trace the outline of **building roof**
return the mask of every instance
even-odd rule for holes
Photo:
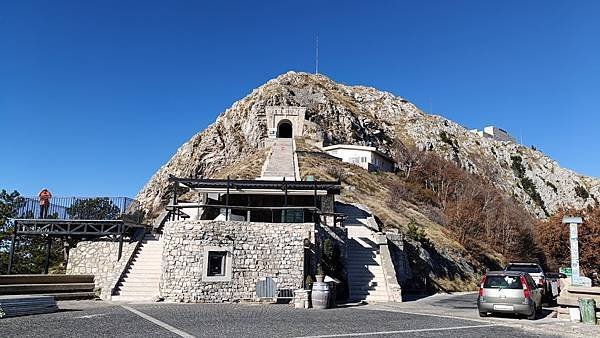
[[[208,192],[224,192],[229,188],[230,193],[245,193],[250,194],[254,193],[273,194],[283,194],[285,190],[290,194],[295,194],[299,195],[312,194],[316,191],[318,195],[327,194],[339,194],[341,190],[341,181],[295,181],[273,180],[254,180],[202,179],[180,178],[174,176],[170,176],[169,180],[185,187],[199,191]]]

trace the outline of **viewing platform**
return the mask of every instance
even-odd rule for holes
[[[45,204],[36,197],[22,197],[18,203],[14,217],[10,221],[13,227],[9,258],[8,273],[12,273],[15,245],[20,236],[42,236],[47,238],[46,259],[46,265],[44,271],[48,272],[48,259],[52,238],[58,237],[78,239],[86,239],[102,237],[110,237],[119,242],[119,260],[121,256],[123,238],[132,236],[139,230],[143,230],[145,225],[141,225],[143,218],[143,213],[139,206],[139,202],[133,199],[125,197],[53,197]]]

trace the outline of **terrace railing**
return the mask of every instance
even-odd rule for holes
[[[141,223],[143,216],[141,211],[139,202],[133,199],[125,197],[52,197],[49,201],[47,212],[43,215],[39,198],[35,197],[24,197],[18,206],[16,214],[14,218],[19,219],[39,219],[43,218],[65,220],[121,220],[137,224]]]

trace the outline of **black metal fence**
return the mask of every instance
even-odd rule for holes
[[[133,199],[125,197],[52,197],[45,206],[38,197],[23,197],[17,209],[15,218],[26,219],[40,219],[44,218],[48,219],[81,220],[122,220],[135,223],[140,223],[143,217],[140,207],[139,202]]]

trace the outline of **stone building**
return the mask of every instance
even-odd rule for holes
[[[265,111],[267,121],[268,135],[269,138],[290,138],[302,136],[304,128],[304,124],[306,107],[295,107],[273,106],[266,106]]]

